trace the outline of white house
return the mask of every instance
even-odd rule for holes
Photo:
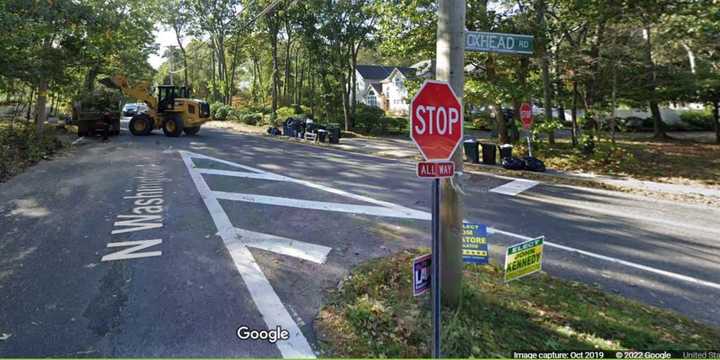
[[[416,76],[417,69],[410,67],[395,67],[379,65],[357,65],[356,69],[357,87],[356,92],[357,102],[372,106],[378,107],[389,113],[400,115],[408,114],[409,109],[409,101],[407,91],[404,82],[411,76]]]

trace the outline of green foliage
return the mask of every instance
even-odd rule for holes
[[[80,104],[82,111],[108,111],[115,112],[120,110],[119,106],[122,100],[121,95],[118,90],[112,89],[108,89],[104,87],[99,87],[91,91],[83,91],[73,99],[73,102],[80,102]]]
[[[227,119],[228,115],[233,111],[233,108],[220,102],[210,103],[210,108],[211,116],[213,120],[223,121]]]
[[[681,120],[689,126],[691,130],[709,131],[714,129],[713,123],[715,120],[711,111],[707,110],[703,111],[692,111],[682,112],[680,115]]]
[[[288,118],[293,116],[293,115],[297,114],[296,109],[295,107],[288,106],[286,107],[282,107],[276,110],[277,117],[281,120],[283,121]]]
[[[387,122],[383,121],[385,118],[385,114],[382,109],[372,106],[368,106],[364,104],[357,104],[354,120],[354,125],[356,130],[362,133],[369,134],[381,134],[385,132],[387,128]]]
[[[495,119],[491,118],[489,114],[479,114],[474,117],[471,122],[473,128],[479,130],[491,131],[495,129],[496,124],[495,123]]]
[[[35,125],[27,122],[16,122],[14,126],[10,126],[6,123],[0,121],[0,182],[18,173],[24,168],[55,153],[58,149],[62,148],[62,144],[51,131],[46,131],[38,135]]]
[[[245,113],[247,114],[243,114],[240,118],[240,121],[246,124],[251,125],[256,125],[260,124],[263,120],[265,116],[261,113]]]
[[[534,116],[534,121],[533,126],[534,130],[539,133],[546,134],[550,134],[563,127],[562,122],[558,119],[553,117],[548,120],[546,120],[544,115],[539,114]]]

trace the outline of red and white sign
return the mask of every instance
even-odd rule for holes
[[[425,178],[438,178],[453,177],[455,168],[454,166],[454,162],[448,161],[450,162],[419,162],[417,165],[417,176]]]
[[[529,129],[532,126],[533,122],[532,108],[530,104],[528,103],[522,103],[520,107],[520,117],[522,124],[525,129]]]
[[[426,160],[431,161],[441,161],[450,159],[463,137],[463,109],[450,85],[446,82],[427,80],[413,99],[411,104],[410,119],[411,137]]]

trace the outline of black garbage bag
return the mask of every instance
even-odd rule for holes
[[[511,170],[521,170],[525,169],[525,163],[522,159],[515,157],[507,157],[502,159],[502,164],[503,168]]]
[[[534,157],[527,156],[522,159],[524,163],[526,171],[527,170],[537,172],[544,172],[546,169],[543,161],[540,160]]]

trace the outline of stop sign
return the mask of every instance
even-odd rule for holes
[[[532,110],[532,109],[529,103],[523,103],[520,107],[520,116],[523,127],[527,129],[531,127],[533,123]]]
[[[427,80],[413,99],[411,104],[410,119],[411,137],[426,160],[430,161],[449,160],[463,137],[463,112],[462,107],[454,92],[447,82]]]

